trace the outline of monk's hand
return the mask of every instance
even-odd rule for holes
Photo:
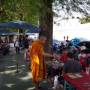
[[[56,59],[56,54],[53,54],[52,59],[53,60],[55,61]]]
[[[54,54],[54,58],[52,59],[57,60],[59,59],[59,56],[56,54]]]

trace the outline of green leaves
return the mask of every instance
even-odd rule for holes
[[[63,9],[66,9],[68,14],[69,11],[81,12],[85,14],[86,15],[88,15],[87,12],[88,11],[79,6],[84,4],[87,3],[85,4],[90,5],[90,1],[88,0],[0,0],[0,22],[4,22],[14,20],[19,20],[21,19],[26,21],[27,22],[33,23],[34,25],[38,25],[38,22],[40,14],[42,15],[42,12],[44,15],[47,10],[50,14],[51,13],[53,14],[51,15],[58,15],[54,13],[54,14],[53,13],[49,8],[51,6],[52,6],[51,4],[53,3],[54,8],[55,7],[56,12],[60,11],[62,9],[60,8],[61,6],[62,8]],[[60,6],[60,7],[59,7],[57,7],[59,4]],[[1,8],[3,9],[1,12]],[[21,16],[22,13],[22,18]],[[44,7],[44,11],[43,9]]]
[[[88,23],[90,23],[90,16],[86,16],[88,17],[82,18],[80,20],[81,24]]]
[[[2,0],[4,1],[2,5],[0,7],[4,8],[3,9],[3,12],[0,13],[0,22],[3,22],[15,20],[25,20],[26,22],[30,22],[34,24],[35,25],[37,25],[38,19],[38,13],[39,9],[38,11],[39,4],[37,0]]]

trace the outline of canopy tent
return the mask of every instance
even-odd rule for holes
[[[39,33],[40,29],[38,27],[34,26],[31,24],[26,23],[23,21],[15,21],[17,22],[12,21],[10,22],[0,23],[0,28],[12,28],[23,29],[27,29],[25,32],[25,34],[34,33]]]
[[[18,33],[14,32],[10,32],[9,30],[5,29],[0,29],[0,35],[16,35]]]
[[[25,33],[26,34],[35,33],[39,33],[40,32],[40,28],[33,26],[33,27],[28,29]]]
[[[36,27],[35,27],[31,24],[26,23],[22,21],[13,22],[15,21],[13,21],[11,22],[0,23],[0,28],[17,28],[18,30],[23,29],[28,29],[26,33],[34,33],[32,32],[36,33],[35,29],[36,31],[37,29],[37,33],[39,29]],[[2,30],[3,34],[7,34],[5,33],[9,34],[11,33],[6,31],[6,29],[4,33],[4,30]],[[17,70],[17,74],[18,72],[18,63],[16,63],[17,68],[16,66]],[[19,35],[21,34],[19,33],[18,33]]]
[[[12,28],[25,29],[31,28],[34,27],[30,24],[26,23],[23,21],[14,21],[16,22],[12,21],[10,22],[0,23],[0,28]]]

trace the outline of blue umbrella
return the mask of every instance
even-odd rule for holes
[[[80,43],[80,39],[76,38],[75,38],[71,40],[71,44],[74,46],[76,46]]]
[[[0,28],[12,28],[25,29],[31,28],[34,27],[30,24],[26,23],[23,21],[18,21],[14,22],[12,21],[10,22],[0,23]]]

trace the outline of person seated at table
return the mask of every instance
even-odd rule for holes
[[[81,53],[79,55],[80,64],[81,64],[83,70],[85,71],[85,70],[87,66],[87,56],[82,50]]]
[[[64,83],[64,80],[62,74],[62,67],[60,67],[54,63],[53,62],[52,67],[51,65],[48,69],[47,76],[48,80],[50,80],[51,85],[52,83],[52,88],[55,90],[57,90],[57,88],[62,87],[63,87]]]
[[[74,54],[72,53],[68,53],[68,59],[66,63],[64,64],[63,71],[65,73],[80,73],[82,69],[80,63],[76,60],[74,60]]]
[[[67,63],[66,62],[68,59],[68,50],[65,48],[64,47],[62,55],[59,57],[59,60],[63,62],[63,63]]]
[[[87,65],[90,69],[90,55],[87,59]]]
[[[47,76],[49,77],[53,77],[60,74],[61,72],[61,70],[62,68],[54,62],[51,64],[51,67],[50,65],[47,71]]]

